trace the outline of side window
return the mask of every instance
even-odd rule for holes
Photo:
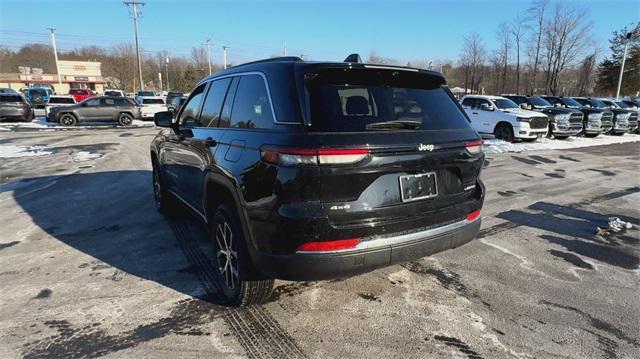
[[[100,104],[100,99],[91,99],[93,100],[88,100],[86,103],[87,106],[99,106]]]
[[[205,99],[200,117],[200,122],[203,127],[217,127],[219,122],[223,104],[230,82],[231,84],[231,77],[219,80],[213,81],[208,91]]]
[[[114,99],[106,98],[104,99],[102,99],[102,101],[101,105],[104,106],[115,106],[115,102]]]
[[[198,114],[204,93],[204,89],[206,88],[206,82],[196,88],[194,90],[184,106],[179,118],[179,125],[187,127],[200,127],[201,125],[198,119]]]
[[[462,105],[467,107],[474,108],[475,108],[476,102],[476,100],[472,98],[465,98],[462,103]]]
[[[218,127],[222,127],[227,128],[230,126],[231,120],[231,112],[237,90],[238,87],[239,77],[235,77],[232,82],[227,94],[222,111],[219,123],[218,122]]]
[[[132,106],[131,102],[125,99],[116,99],[115,102],[117,106],[124,107],[128,107]]]
[[[476,107],[477,109],[481,109],[483,104],[487,104],[486,105],[495,107],[490,101],[483,99],[478,99],[476,103]]]
[[[231,114],[231,127],[236,128],[272,128],[274,119],[266,87],[262,77],[258,75],[247,75],[240,77]]]

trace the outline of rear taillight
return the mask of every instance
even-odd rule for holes
[[[475,140],[477,141],[472,141],[465,143],[465,147],[468,152],[472,154],[478,154],[483,152],[483,140]]]
[[[351,164],[359,162],[368,156],[370,150],[364,149],[295,149],[266,146],[261,149],[262,155],[262,159],[267,162],[277,164],[290,166],[305,165],[320,165],[343,164]]]
[[[480,218],[480,210],[476,210],[468,214],[466,218],[468,222],[474,221],[479,218]]]
[[[352,238],[348,239],[344,239],[331,241],[317,242],[309,242],[305,243],[298,247],[297,252],[320,252],[337,251],[344,250],[353,249],[361,242],[360,238]]]

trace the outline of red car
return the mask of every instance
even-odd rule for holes
[[[69,95],[70,95],[77,101],[75,102],[80,102],[86,99],[94,96],[92,90],[87,88],[74,88],[69,90]]]

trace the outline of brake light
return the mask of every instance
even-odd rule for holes
[[[465,143],[465,147],[468,152],[472,154],[478,154],[483,152],[483,140],[475,140],[477,141],[472,141]]]
[[[346,239],[332,241],[316,242],[308,242],[301,245],[297,250],[297,252],[316,252],[337,251],[351,249],[355,248],[360,242],[360,238],[352,238]]]
[[[481,213],[479,209],[468,214],[466,218],[468,222],[474,221],[479,218]]]
[[[302,165],[319,165],[342,164],[350,164],[359,162],[368,156],[370,150],[364,149],[302,149],[282,148],[266,146],[261,149],[262,155],[262,159],[267,162],[272,163],[291,166]]]

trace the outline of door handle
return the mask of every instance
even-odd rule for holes
[[[217,145],[217,142],[213,139],[211,137],[207,137],[204,142],[208,147],[213,147]]]
[[[476,114],[477,116],[478,112],[472,112],[472,114]]]

